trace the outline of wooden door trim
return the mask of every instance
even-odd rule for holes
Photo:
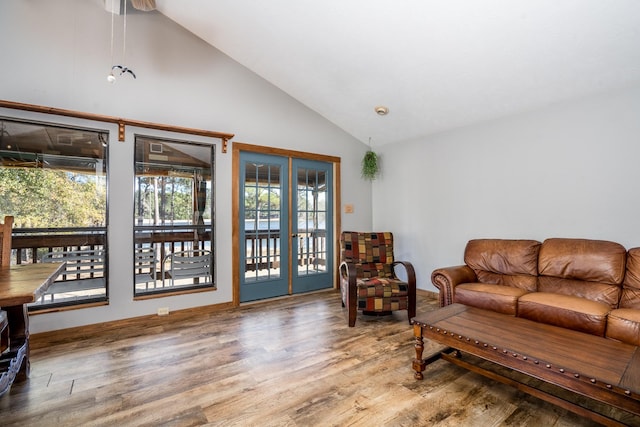
[[[292,212],[293,212],[293,174],[292,167],[293,169],[293,159],[290,155],[287,159],[288,161],[288,196],[287,200],[289,215],[288,214],[287,234],[287,238],[290,239],[288,246],[288,259],[289,261],[287,266],[288,272],[288,295],[292,295],[293,291],[293,269],[294,261],[292,249],[293,247],[293,242],[291,236],[293,228],[292,222],[293,218]]]

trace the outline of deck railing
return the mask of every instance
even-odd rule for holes
[[[52,252],[93,251],[102,251],[106,254],[106,227],[88,227],[86,228],[48,228],[28,229],[14,228],[12,234],[13,263],[17,264],[40,263],[45,255]],[[134,227],[136,249],[152,248],[156,257],[155,271],[150,273],[157,283],[152,283],[154,289],[147,283],[146,288],[136,285],[139,292],[161,290],[165,285],[162,275],[164,262],[171,253],[193,250],[205,250],[212,251],[210,226],[204,225],[200,226],[185,225],[181,226],[144,226]],[[245,241],[246,254],[245,271],[250,271],[279,268],[280,256],[280,230],[260,230],[257,232],[247,231]],[[327,253],[326,230],[316,230],[297,234],[298,253],[294,255],[298,266],[323,265],[327,262],[322,255]],[[103,297],[106,297],[106,285]]]
[[[64,252],[69,253],[99,251],[105,254],[104,262],[107,258],[106,241],[106,227],[89,227],[85,228],[13,228],[12,233],[12,264],[40,263],[48,254]],[[136,253],[140,248],[153,248],[156,260],[150,268],[150,280],[145,283],[138,283],[139,272],[137,263],[135,273],[136,294],[141,293],[163,291],[165,287],[174,286],[176,282],[163,280],[162,272],[166,270],[162,266],[168,254],[197,249],[211,249],[210,233],[205,226],[174,226],[170,227],[136,227],[135,232]],[[102,291],[94,289],[90,292],[78,291],[66,294],[64,298],[57,298],[58,301],[76,301],[82,299],[105,299],[107,295],[106,278],[108,269],[104,268],[103,276],[105,284]],[[60,276],[57,281],[77,280],[86,278],[81,275],[74,276]],[[186,286],[194,286],[211,285],[196,280],[195,283],[182,283]],[[44,299],[38,304],[45,304],[48,302]]]
[[[62,228],[50,229],[52,228],[24,229],[14,228],[12,231],[12,249],[14,250],[15,264],[22,264],[41,262],[42,257],[47,253],[61,250],[72,251],[70,250],[90,249],[94,250],[103,249],[106,241],[106,228],[101,227],[99,228]]]
[[[280,260],[280,230],[264,230],[254,231],[252,230],[245,233],[245,247],[246,251],[245,264],[245,271],[252,271],[265,269],[278,268]],[[323,258],[318,257],[318,254],[327,254],[327,249],[326,230],[313,230],[315,231],[301,232],[297,233],[296,237],[297,241],[298,253],[294,255],[298,266],[302,266],[314,264],[319,264],[324,265],[327,261]]]

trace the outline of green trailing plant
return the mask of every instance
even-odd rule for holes
[[[376,153],[370,150],[368,150],[365,154],[362,160],[362,176],[364,179],[373,180],[375,179],[379,171],[378,157]]]

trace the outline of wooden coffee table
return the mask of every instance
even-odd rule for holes
[[[620,425],[624,424],[562,398],[464,360],[461,356],[464,352],[592,399],[621,409],[640,417],[640,351],[638,347],[604,338],[502,314],[458,304],[453,304],[413,319],[416,357],[413,363],[415,379],[423,379],[423,372],[426,365],[441,358],[470,370],[515,387],[530,394],[605,425]],[[424,337],[445,345],[446,349],[423,359]]]

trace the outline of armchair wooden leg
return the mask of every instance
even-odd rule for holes
[[[415,274],[413,271],[412,266],[410,270],[411,271],[409,283],[408,296],[408,305],[407,309],[408,313],[408,318],[410,325],[412,320],[416,315],[416,293]]]
[[[355,325],[357,314],[357,287],[354,282],[349,284],[347,301],[348,309],[348,323],[349,327],[354,327]]]
[[[349,323],[349,327],[354,327],[355,325],[357,314],[357,310],[354,308],[349,308],[348,313],[349,318],[348,323]]]

